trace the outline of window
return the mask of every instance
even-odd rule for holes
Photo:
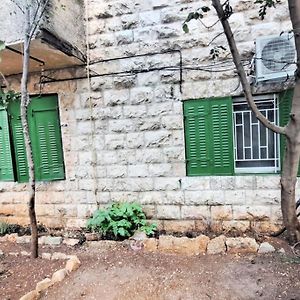
[[[235,173],[275,173],[280,171],[279,146],[279,135],[266,128],[261,122],[260,123],[253,112],[252,112],[244,98],[236,98],[233,103],[233,107],[234,137],[235,137],[234,144],[235,168]],[[279,124],[278,100],[277,95],[271,94],[272,95],[267,95],[255,97],[255,101],[257,106],[264,116],[266,116],[272,123]]]
[[[64,179],[64,168],[62,146],[59,117],[58,104],[57,96],[46,96],[42,97],[32,98],[28,111],[28,116],[29,132],[32,146],[36,180],[44,181]],[[0,180],[5,181],[9,181],[28,182],[28,169],[22,128],[20,114],[20,102],[16,101],[10,103],[7,109],[0,107]]]
[[[227,97],[221,98],[190,100],[184,101],[184,118],[186,149],[186,157],[187,175],[191,176],[206,175],[230,175],[242,173],[279,173],[285,147],[285,138],[274,133],[262,125],[256,118],[248,106],[244,98],[240,97],[234,98]],[[271,94],[267,95],[255,96],[255,100],[261,112],[266,116],[274,123],[283,126],[287,124],[291,107],[291,102],[293,91],[289,90],[283,92],[278,95]]]

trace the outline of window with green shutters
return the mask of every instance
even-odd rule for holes
[[[186,157],[186,168],[188,176],[214,175],[230,175],[242,173],[277,173],[280,171],[279,160],[283,163],[284,152],[285,148],[285,137],[280,135],[280,142],[277,134],[273,133],[258,122],[249,108],[239,99],[234,98],[234,104],[232,98],[215,98],[207,99],[187,100],[183,102]],[[278,107],[279,109],[279,124],[284,127],[289,120],[293,91],[288,89],[278,95],[272,94],[261,95],[255,96],[259,108],[263,114],[267,115],[270,120],[278,124]],[[241,151],[245,152],[241,167],[239,155]],[[269,108],[269,97],[273,98],[274,107]],[[237,133],[237,126],[242,130]],[[241,110],[236,110],[236,105]],[[300,166],[298,176],[300,175]]]
[[[58,101],[56,96],[46,96],[44,97],[36,97],[32,98],[28,111],[28,116],[29,130],[33,153],[36,180],[41,181],[46,181],[64,179],[64,166],[62,146],[60,126],[59,118]],[[20,101],[14,101],[9,104],[7,111],[3,110],[3,115],[7,116],[3,118],[0,110],[1,123],[7,120],[6,132],[0,138],[0,146],[4,151],[6,156],[3,156],[1,151],[1,157],[10,157],[11,172],[9,177],[6,170],[5,177],[0,172],[0,180],[15,180],[19,182],[28,182],[28,168],[25,150],[24,136],[21,123],[20,112]],[[9,160],[5,158],[5,164],[9,167]],[[4,158],[0,163],[4,165]],[[12,167],[14,162],[16,166]],[[6,148],[2,147],[3,144]]]
[[[187,175],[193,176],[198,175],[233,175],[233,146],[232,123],[232,103],[231,98],[221,98],[219,99],[213,99],[193,100],[184,102],[184,117],[185,129],[186,149],[187,171]]]

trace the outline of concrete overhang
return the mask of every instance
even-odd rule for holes
[[[33,35],[31,43],[30,52],[31,58],[30,60],[29,73],[44,70],[60,69],[73,66],[82,65],[85,61],[86,50],[85,37],[84,8],[84,0],[51,0],[48,3],[44,12],[41,16],[37,27]],[[0,0],[0,41],[5,41],[6,49],[0,52],[1,61],[0,64],[0,72],[7,76],[14,74],[18,74],[22,72],[22,49],[25,32],[24,31],[25,17],[24,12],[20,8],[25,7],[26,3],[31,3],[31,19],[38,10],[37,1],[20,0],[16,1],[6,0]]]
[[[29,72],[38,72],[43,70],[58,69],[69,67],[73,66],[82,65],[84,61],[84,57],[77,57],[67,54],[48,44],[44,42],[40,39],[36,39],[31,42],[30,53],[31,58],[30,59]],[[0,53],[1,57],[0,68],[0,72],[5,76],[22,73],[22,64],[23,58],[22,54],[23,44],[21,43],[11,45],[7,45],[5,49]]]

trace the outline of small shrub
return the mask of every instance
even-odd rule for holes
[[[9,233],[9,224],[5,222],[0,222],[0,236],[4,236],[5,234]]]
[[[124,239],[129,237],[133,235],[136,230],[144,231],[148,236],[153,235],[156,229],[156,224],[147,224],[146,217],[140,205],[136,203],[131,203],[123,202],[121,203],[114,203],[106,209],[102,210],[96,210],[92,217],[88,220],[87,227],[92,231],[101,233],[105,238],[113,237],[117,239]]]

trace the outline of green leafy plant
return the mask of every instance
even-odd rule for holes
[[[189,14],[184,22],[182,27],[184,32],[187,33],[189,32],[188,24],[186,24],[192,20],[199,20],[203,18],[205,13],[209,12],[210,10],[210,8],[206,6],[201,6],[197,11],[189,13]]]
[[[105,238],[109,238],[124,239],[129,237],[133,235],[136,230],[144,231],[148,236],[153,235],[156,229],[156,224],[148,224],[144,213],[140,205],[136,203],[121,202],[119,203],[114,203],[106,209],[102,210],[96,210],[92,217],[88,220],[87,225],[88,229],[92,230],[92,231],[101,233]]]
[[[2,236],[8,233],[9,233],[9,224],[5,222],[0,222],[0,236]]]
[[[20,99],[20,93],[14,92],[16,91],[12,91],[4,92],[0,87],[0,105],[6,107],[10,101],[16,101]]]

